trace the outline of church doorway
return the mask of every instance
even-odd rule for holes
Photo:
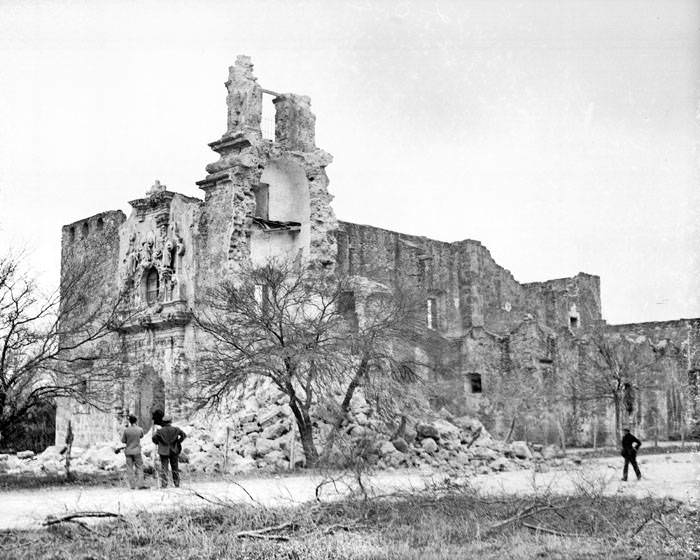
[[[152,427],[154,413],[158,416],[162,417],[165,411],[165,397],[164,382],[162,378],[157,374],[152,366],[148,365],[143,367],[142,372],[137,381],[135,387],[136,393],[134,407],[134,412],[138,419],[138,425],[147,431]]]

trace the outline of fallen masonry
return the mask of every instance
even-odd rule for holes
[[[553,445],[535,452],[522,440],[507,444],[491,437],[477,419],[466,417],[454,418],[443,410],[441,415],[409,419],[402,435],[392,438],[381,420],[373,416],[371,410],[362,398],[355,398],[352,404],[351,419],[344,428],[351,440],[368,439],[372,442],[367,458],[369,467],[381,469],[414,468],[430,468],[445,471],[453,470],[461,475],[479,474],[528,468],[547,459],[561,465],[563,456]],[[242,407],[230,416],[205,419],[201,416],[175,423],[187,433],[180,459],[183,472],[211,474],[245,474],[255,472],[282,472],[304,466],[304,456],[289,410],[284,404],[284,395],[265,382],[250,382],[241,390],[235,403]],[[37,476],[60,476],[64,474],[65,462],[61,446],[52,446],[36,456],[32,451],[0,456],[0,474],[31,474]],[[73,447],[71,469],[76,474],[95,474],[125,470],[125,459],[122,452],[114,452],[121,446],[118,440],[98,442],[86,448]],[[156,451],[149,431],[144,437],[142,447],[147,464],[153,464]],[[322,434],[331,428],[319,418],[317,431]],[[339,456],[335,466],[343,469],[347,457]]]

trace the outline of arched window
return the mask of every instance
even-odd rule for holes
[[[152,305],[158,301],[159,291],[159,276],[157,271],[155,268],[151,268],[146,277],[146,300],[148,305]]]
[[[82,226],[82,235],[84,239],[88,237],[89,231],[89,226],[87,222],[84,222]]]

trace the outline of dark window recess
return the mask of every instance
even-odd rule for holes
[[[146,300],[148,305],[152,305],[158,301],[159,291],[159,277],[158,273],[156,269],[152,268],[148,273],[146,279]]]
[[[544,350],[544,355],[538,360],[542,363],[549,364],[553,363],[554,359],[556,344],[554,337],[548,336],[545,341]]]
[[[482,393],[482,379],[481,374],[477,373],[470,373],[469,375],[471,391],[473,393]]]
[[[82,226],[82,234],[83,238],[87,238],[89,233],[89,226],[87,222],[84,222]]]
[[[75,240],[75,227],[70,227],[69,232],[69,238],[71,242]]]
[[[438,329],[438,321],[437,302],[435,298],[427,298],[427,327],[430,329]]]
[[[269,220],[269,185],[265,183],[260,183],[253,188],[256,205],[255,214],[255,218],[259,218],[265,220]]]
[[[342,314],[346,314],[355,313],[355,301],[354,292],[350,291],[344,291],[339,295],[338,302],[338,311]]]
[[[104,222],[103,218],[99,217],[97,221],[97,228],[98,230],[102,230],[104,226]]]
[[[352,276],[354,274],[355,266],[354,268],[355,252],[356,252],[355,248],[349,245],[348,248],[348,265],[347,272],[348,270],[348,275]]]
[[[576,317],[570,317],[570,328],[574,329],[578,328],[578,318]]]

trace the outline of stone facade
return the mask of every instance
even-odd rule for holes
[[[100,412],[74,402],[59,402],[56,439],[61,442],[69,419],[73,421],[77,446],[112,438],[128,412],[135,412],[147,428],[154,409],[185,415],[184,389],[197,373],[197,347],[203,341],[191,318],[207,288],[224,276],[233,274],[244,259],[258,264],[270,258],[302,256],[316,265],[388,285],[407,283],[420,290],[425,298],[429,340],[414,352],[429,362],[427,390],[432,406],[458,415],[479,413],[497,434],[508,428],[502,396],[508,392],[537,395],[564,382],[563,372],[580,368],[580,334],[604,325],[601,310],[599,277],[582,273],[572,277],[527,284],[518,283],[510,272],[497,264],[481,242],[470,240],[448,243],[335,220],[325,172],[333,157],[315,146],[315,120],[308,97],[265,90],[257,83],[249,57],[239,56],[226,81],[228,114],[225,134],[209,145],[219,158],[206,166],[207,177],[197,183],[203,192],[203,200],[172,192],[156,181],[145,197],[131,201],[132,211],[128,218],[118,211],[104,213],[63,227],[62,266],[64,270],[87,255],[97,255],[106,293],[121,293],[125,323],[114,335],[114,343],[123,349],[123,373],[115,381],[113,410]],[[685,348],[686,362],[675,356],[661,375],[656,403],[665,410],[665,435],[698,418],[697,391],[681,380],[697,379],[698,320],[665,324],[607,326],[612,332],[649,337],[657,345],[668,339]],[[567,423],[581,417],[578,440],[591,440],[590,418],[600,416],[609,434],[610,422],[607,410],[570,411],[553,405],[550,416],[524,435],[532,439],[556,440]],[[274,138],[263,137],[262,105],[270,95],[275,109]],[[683,398],[685,417],[680,419],[673,403]]]

